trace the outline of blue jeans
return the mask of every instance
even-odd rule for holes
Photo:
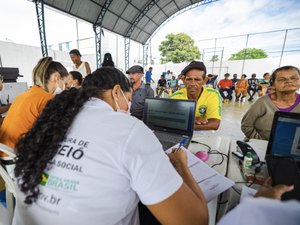
[[[220,95],[221,95],[223,99],[227,99],[232,100],[232,94],[233,90],[231,89],[219,89]],[[224,92],[228,93],[227,94],[227,95],[225,98]]]

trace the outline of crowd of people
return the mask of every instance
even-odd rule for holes
[[[50,57],[41,58],[33,70],[33,87],[17,97],[8,110],[0,130],[0,142],[16,150],[16,165],[14,173],[17,180],[17,188],[18,196],[13,221],[13,225],[58,224],[99,224],[139,224],[137,205],[140,200],[151,212],[161,224],[208,224],[208,211],[207,204],[201,189],[193,178],[187,164],[187,156],[184,150],[180,149],[169,154],[165,154],[160,143],[151,130],[142,122],[145,99],[154,96],[154,91],[151,87],[153,67],[144,74],[143,66],[133,65],[126,72],[128,77],[115,67],[111,55],[106,53],[101,68],[91,72],[88,62],[82,61],[80,52],[76,49],[69,52],[74,65],[73,71],[68,72],[64,66]],[[272,74],[265,74],[263,80],[258,80],[254,73],[247,81],[245,73],[238,79],[236,73],[231,80],[228,72],[218,83],[216,75],[208,74],[204,62],[194,61],[184,67],[177,78],[169,71],[161,76],[156,89],[156,97],[162,97],[163,92],[173,99],[187,99],[197,101],[194,130],[217,130],[221,124],[222,102],[230,102],[234,91],[236,101],[243,101],[248,93],[252,102],[256,93],[261,97],[255,101],[242,120],[242,129],[246,137],[267,140],[274,112],[279,110],[284,111],[300,112],[300,95],[296,92],[300,87],[300,73],[297,67],[287,66],[276,69]],[[294,186],[282,185],[272,187],[267,180],[255,196],[277,199],[284,193],[292,190]],[[242,204],[221,219],[220,224],[242,224],[239,220],[246,204]],[[300,215],[292,206],[289,211],[289,224],[298,224]],[[257,200],[247,204],[251,206],[261,202]],[[292,202],[293,206],[299,207],[298,203]]]

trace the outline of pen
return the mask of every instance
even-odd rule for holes
[[[182,137],[184,138],[180,141],[179,146],[174,152],[176,152],[186,143],[187,139],[187,137]]]

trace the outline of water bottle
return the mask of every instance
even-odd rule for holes
[[[245,168],[251,168],[253,159],[252,154],[251,152],[247,152],[246,156],[244,157],[243,166]]]

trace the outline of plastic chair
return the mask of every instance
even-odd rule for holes
[[[13,178],[14,160],[15,156],[16,156],[13,149],[5,145],[0,143],[0,151],[5,153],[9,156],[0,158],[0,175],[4,181],[5,182],[6,194],[6,209],[5,207],[1,205],[0,208],[0,225],[9,225],[13,222],[12,221],[14,210],[14,199],[16,199],[16,188],[14,184]]]

